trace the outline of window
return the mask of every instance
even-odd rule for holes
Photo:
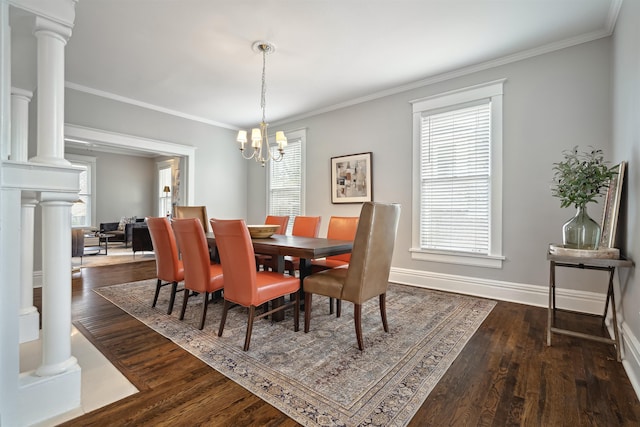
[[[159,162],[157,166],[158,168],[158,216],[166,216],[172,214],[172,190],[173,192],[172,183],[172,161]],[[169,191],[164,191],[169,188]]]
[[[72,204],[71,211],[71,226],[78,228],[82,227],[91,228],[95,223],[95,214],[94,210],[95,202],[95,179],[96,159],[93,157],[68,154],[66,156],[67,160],[71,162],[72,166],[81,169],[79,176],[79,180],[80,188],[78,201]]]
[[[269,215],[289,216],[290,220],[288,225],[287,234],[291,234],[291,230],[293,226],[293,217],[304,214],[304,144],[306,131],[294,131],[287,134],[288,141],[283,160],[279,162],[268,161],[268,180],[267,211]],[[277,147],[271,146],[273,156],[277,154]]]
[[[412,258],[414,259],[498,268],[502,266],[501,242],[502,110],[502,81],[500,81],[413,101],[414,129],[414,188],[413,239]]]

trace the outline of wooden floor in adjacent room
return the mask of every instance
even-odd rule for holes
[[[498,301],[494,309],[415,415],[410,426],[475,426],[479,425],[568,426],[605,426],[640,425],[640,404],[621,364],[617,362],[614,346],[554,334],[553,347],[546,347],[546,309]],[[91,290],[96,287],[155,277],[155,261],[87,268],[73,275],[73,321],[78,328],[141,392],[65,423],[70,426],[111,425],[126,426],[196,425],[225,426],[289,426],[297,423],[99,296]],[[564,325],[590,332],[601,331],[600,318],[559,312],[558,318]]]

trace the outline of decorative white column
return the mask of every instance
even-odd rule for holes
[[[0,3],[0,161],[9,159],[10,153],[10,138],[11,134],[10,121],[10,115],[11,71],[11,32],[9,24],[9,7],[7,2],[1,0]]]
[[[28,160],[28,108],[33,94],[29,91],[17,88],[12,88],[11,93],[11,160],[25,162]]]
[[[73,200],[77,199],[77,194],[66,195],[58,193],[40,193],[40,205],[42,209],[43,256],[42,317],[42,364],[36,371],[37,376],[53,376],[77,368],[77,359],[71,355],[71,208]],[[67,200],[61,200],[66,196]]]
[[[37,112],[37,156],[31,159],[32,162],[67,166],[71,165],[64,157],[64,49],[67,41],[71,34],[72,29],[40,17],[36,17],[34,33],[37,39],[37,89],[38,93]]]
[[[35,208],[38,202],[35,198],[35,194],[28,192],[22,192],[21,217],[21,242],[20,277],[21,289],[19,331],[20,343],[39,339],[39,314],[36,307],[33,304],[33,276],[34,254],[34,228]]]

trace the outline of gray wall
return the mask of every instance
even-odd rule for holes
[[[627,160],[628,168],[621,206],[622,214],[619,226],[623,231],[621,247],[631,259],[635,260],[637,269],[637,264],[640,259],[640,201],[640,175],[637,168],[640,163],[640,51],[637,44],[640,39],[640,1],[624,1],[613,38],[613,109],[613,140],[614,156],[616,161]],[[629,336],[640,337],[640,277],[635,269],[628,271],[619,271],[621,287],[615,291],[622,299],[622,308],[618,319],[622,324],[625,340],[625,362],[635,373],[635,381],[631,382],[637,386],[640,375],[639,354],[633,352],[629,344]]]
[[[135,216],[142,218],[155,215],[155,202],[156,190],[155,185],[156,161],[152,158],[109,153],[78,150],[65,150],[65,152],[94,157],[96,161],[96,188],[95,192],[96,202],[96,223],[91,225],[96,227],[103,222],[117,222],[123,217]]]
[[[339,110],[287,123],[276,123],[270,127],[289,129],[307,128],[307,147],[306,213],[324,217],[321,233],[325,233],[330,215],[358,215],[359,205],[331,205],[330,200],[330,158],[334,156],[371,151],[373,155],[373,192],[375,201],[392,201],[402,203],[402,214],[393,262],[394,267],[518,283],[547,286],[548,280],[548,263],[546,259],[547,244],[561,242],[561,225],[575,214],[573,210],[560,208],[560,202],[551,196],[550,189],[552,163],[561,159],[561,151],[577,145],[603,148],[607,156],[611,156],[610,81],[610,56],[611,40],[607,38],[437,83]],[[411,245],[412,181],[412,117],[411,100],[502,78],[507,78],[504,88],[503,248],[506,259],[501,270],[412,260],[409,251]],[[584,276],[576,283],[562,280],[564,272],[559,272],[559,282],[564,287],[602,292],[601,283]],[[257,170],[250,170],[251,191],[256,200],[264,193],[263,176]],[[264,206],[249,204],[249,217],[256,220],[264,216]],[[601,204],[590,206],[589,211],[599,221],[601,216]]]
[[[73,90],[67,89],[65,93],[65,123],[196,147],[196,160],[194,190],[195,198],[194,204],[207,206],[209,217],[224,217],[245,218],[247,213],[247,199],[246,195],[247,181],[247,163],[241,159],[235,141],[235,131],[177,117],[151,110]],[[119,189],[107,188],[109,194],[116,193]]]

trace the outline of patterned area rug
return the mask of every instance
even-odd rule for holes
[[[104,251],[98,254],[86,255],[82,258],[78,257],[72,257],[72,266],[75,268],[81,268],[120,264],[137,262],[155,260],[155,256],[154,252],[144,251],[133,252],[131,246],[125,248],[124,244],[114,243],[109,243],[108,255],[104,255]]]
[[[407,424],[433,388],[495,305],[494,301],[400,285],[391,284],[387,294],[387,310],[390,333],[385,333],[382,328],[377,297],[364,304],[362,322],[365,350],[359,352],[355,335],[352,304],[344,302],[340,319],[328,314],[328,298],[315,296],[309,333],[304,334],[302,312],[299,332],[294,332],[292,314],[288,311],[284,321],[275,323],[264,319],[255,322],[249,352],[242,351],[246,326],[246,309],[237,306],[229,311],[223,337],[216,337],[223,304],[215,303],[210,305],[203,331],[197,330],[201,308],[201,298],[190,298],[184,322],[178,320],[183,295],[177,296],[173,314],[167,316],[168,289],[162,289],[157,308],[151,308],[155,279],[100,288],[95,291],[156,331],[199,358],[212,367],[305,426],[349,426],[364,425],[401,426]]]

